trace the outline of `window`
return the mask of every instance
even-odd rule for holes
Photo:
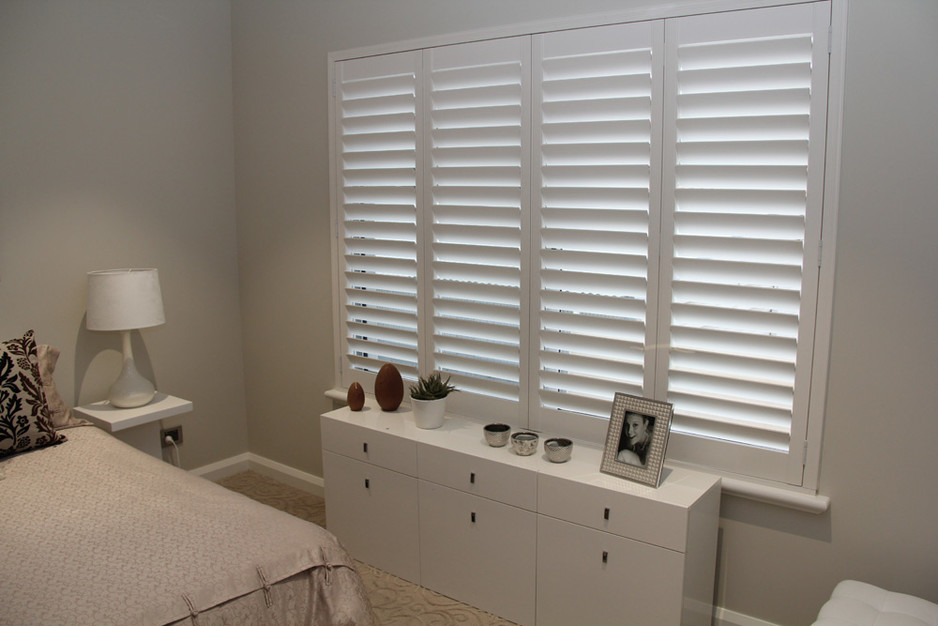
[[[519,409],[527,342],[525,336],[527,310],[521,294],[529,279],[524,239],[529,227],[530,44],[528,38],[512,38],[431,49],[424,53],[426,120],[424,128],[427,179],[424,194],[426,273],[423,284],[426,301],[425,321],[429,342],[423,363],[452,375],[462,390],[459,400],[485,401],[486,412],[494,412],[517,424],[523,419]]]
[[[536,303],[532,341],[537,351],[534,425],[541,428],[569,433],[601,441],[615,391],[652,396],[655,353],[645,348],[656,345],[657,247],[659,243],[662,74],[662,23],[644,22],[546,34],[535,37],[537,93],[537,172],[535,179],[536,266],[532,300]]]
[[[393,362],[412,375],[417,368],[418,324],[417,240],[417,192],[419,175],[416,126],[417,112],[416,54],[404,54],[342,63],[335,69],[342,86],[341,127],[341,151],[337,167],[341,174],[342,257],[337,263],[344,289],[342,297],[343,362],[347,373],[376,372],[382,362]]]
[[[814,353],[825,154],[830,4],[816,3],[581,28],[334,61],[333,124],[339,384],[370,383],[383,362],[394,362],[407,380],[439,369],[462,389],[450,405],[454,411],[601,443],[616,390],[673,402],[675,413],[668,458],[801,487]]]
[[[657,393],[675,405],[673,452],[677,457],[746,474],[758,467],[760,477],[796,484],[801,483],[817,297],[827,84],[829,6],[803,5],[724,15],[701,16],[668,22],[667,113],[664,231],[671,235],[662,239],[664,317],[671,319],[660,341],[670,347],[659,371]]]

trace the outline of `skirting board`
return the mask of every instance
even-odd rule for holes
[[[252,453],[244,453],[218,462],[190,470],[190,473],[215,481],[244,471],[251,470],[321,498],[324,497],[323,479],[318,476],[304,472],[288,466]]]
[[[777,626],[776,624],[750,616],[725,609],[719,607],[715,607],[714,618],[714,626]]]
[[[319,497],[324,497],[324,483],[322,477],[307,473],[252,453],[244,453],[227,459],[191,470],[190,473],[215,481],[249,469]],[[714,614],[714,626],[778,626],[770,622],[739,613],[716,607]]]

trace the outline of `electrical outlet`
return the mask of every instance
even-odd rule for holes
[[[162,430],[161,429],[160,438],[162,447],[170,447],[173,445],[165,440],[168,437],[172,438],[176,445],[180,445],[183,443],[182,430],[182,426],[178,426]]]

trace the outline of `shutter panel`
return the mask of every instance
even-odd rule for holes
[[[671,309],[665,315],[670,336],[661,342],[671,348],[660,364],[658,395],[675,404],[669,457],[765,478],[800,483],[817,284],[817,250],[820,230],[821,178],[808,169],[822,170],[825,132],[828,7],[825,3],[676,19],[668,22],[667,97],[665,148],[665,253],[670,259],[663,295]]]
[[[426,51],[428,185],[425,198],[432,217],[424,224],[425,248],[429,252],[428,293],[432,293],[428,328],[432,328],[431,367],[451,375],[463,392],[453,402],[496,400],[504,404],[504,417],[517,419],[520,382],[522,251],[523,214],[527,212],[528,78],[529,37],[521,37],[438,48]]]
[[[533,360],[538,426],[571,432],[572,422],[580,421],[586,430],[576,429],[575,436],[588,436],[588,424],[604,433],[616,391],[643,395],[654,369],[647,367],[645,345],[655,337],[654,303],[649,305],[649,290],[655,298],[657,269],[649,255],[650,238],[656,235],[660,187],[660,71],[663,28],[660,23],[645,22],[546,34],[535,37],[535,100],[536,175],[534,224],[538,249],[532,298],[539,304],[532,343],[539,348]]]
[[[345,61],[336,64],[336,155],[340,209],[340,244],[344,260],[340,281],[343,300],[343,385],[368,379],[386,362],[394,363],[404,375],[415,376],[418,361],[417,254],[417,82],[420,58],[418,53],[405,53],[377,58]]]

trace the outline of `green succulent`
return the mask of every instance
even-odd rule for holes
[[[440,373],[435,373],[427,377],[419,377],[417,385],[410,385],[410,394],[411,398],[421,400],[431,400],[444,398],[450,393],[454,391],[458,391],[455,385],[450,384],[450,376],[444,382]]]

